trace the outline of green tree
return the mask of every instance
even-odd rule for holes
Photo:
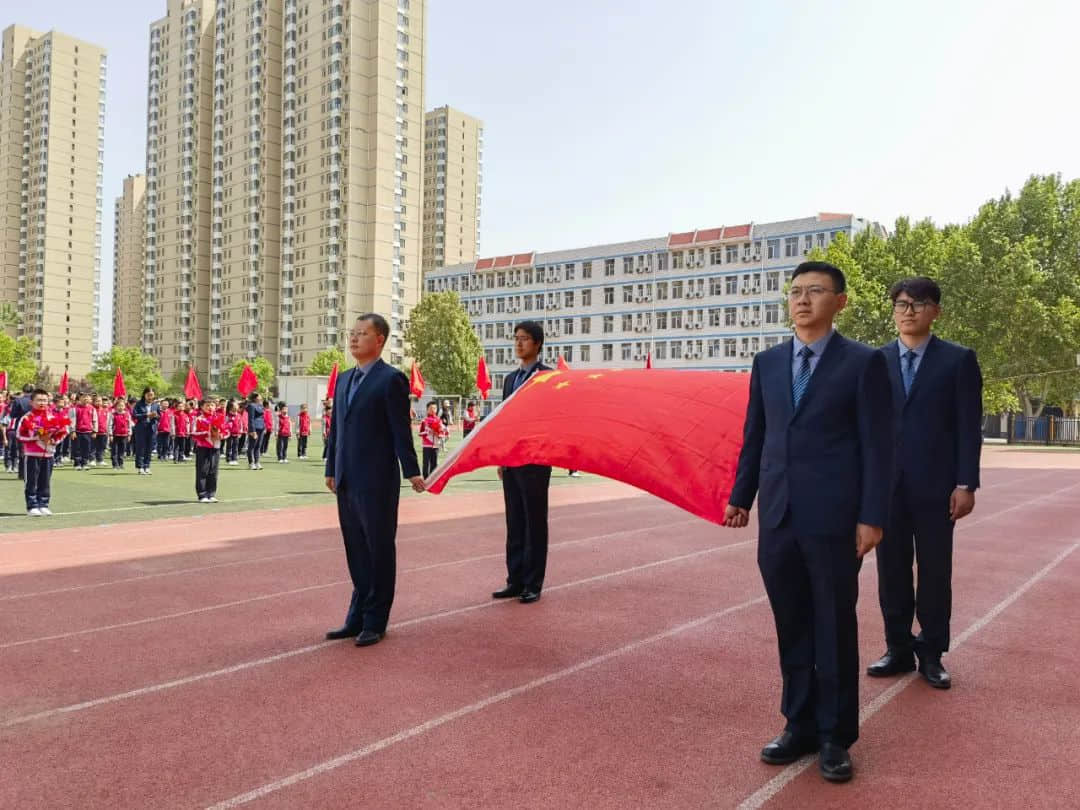
[[[408,354],[418,362],[425,379],[440,395],[469,396],[474,392],[477,363],[483,349],[471,326],[460,298],[455,291],[427,294],[413,310],[404,335]]]
[[[37,365],[35,355],[36,346],[29,338],[14,338],[0,331],[0,369],[8,372],[8,389],[13,390],[20,389],[24,384],[35,382],[37,377]]]
[[[846,336],[873,345],[882,344],[893,338],[892,325],[886,286],[882,282],[867,275],[854,254],[854,245],[842,232],[823,252],[815,250],[814,256],[823,258],[841,269],[845,276],[848,303],[836,318],[837,329]]]
[[[94,390],[100,393],[111,395],[116,371],[119,366],[123,375],[128,395],[139,395],[147,385],[159,392],[164,391],[166,384],[156,360],[136,347],[126,347],[114,346],[109,350],[95,357],[91,371],[87,375],[87,380]]]
[[[326,376],[330,374],[335,364],[338,364],[339,372],[343,371],[353,365],[353,361],[338,347],[331,347],[317,353],[306,370],[306,374],[314,376]]]
[[[258,386],[256,390],[265,397],[269,394],[275,383],[276,373],[270,361],[262,357],[257,357],[249,361],[242,359],[236,360],[224,375],[222,393],[226,396],[237,396],[237,384],[245,365],[250,365],[258,378]]]
[[[15,305],[8,301],[4,301],[0,303],[0,329],[4,329],[18,327],[20,320]]]

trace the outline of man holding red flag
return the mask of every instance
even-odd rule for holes
[[[506,552],[507,576],[506,586],[491,595],[497,599],[517,597],[524,604],[535,602],[540,598],[545,573],[548,548],[548,494],[552,468],[548,466],[529,464],[515,467],[499,467],[499,475],[503,487],[507,528]],[[514,329],[515,353],[520,363],[519,369],[506,377],[503,388],[504,402],[538,371],[552,370],[538,359],[544,340],[543,327],[536,321],[522,321]]]
[[[844,274],[832,264],[811,261],[796,267],[789,291],[789,312],[795,327],[795,337],[754,357],[744,429],[744,442],[725,514],[725,525],[738,528],[748,525],[750,507],[757,496],[759,518],[758,563],[775,619],[783,680],[781,710],[787,721],[784,731],[761,750],[760,758],[768,764],[783,765],[819,750],[819,771],[828,782],[848,782],[853,770],[848,748],[857,740],[859,724],[857,616],[858,577],[863,556],[880,542],[889,508],[893,459],[892,389],[883,352],[837,334],[832,321],[847,303]]]

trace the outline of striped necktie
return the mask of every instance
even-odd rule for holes
[[[800,402],[805,393],[810,381],[811,373],[810,359],[814,354],[813,350],[808,346],[804,346],[798,351],[798,356],[803,359],[793,380],[792,391],[793,401],[795,408],[798,408]]]
[[[915,360],[917,356],[915,352],[909,349],[903,356],[904,360],[902,378],[905,391],[905,395],[909,395],[914,381],[915,373]]]

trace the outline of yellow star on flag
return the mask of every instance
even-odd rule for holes
[[[569,381],[564,381],[559,383],[555,386],[556,390],[560,390],[567,387],[571,384]]]

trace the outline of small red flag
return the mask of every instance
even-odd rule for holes
[[[184,394],[187,399],[203,400],[203,393],[196,374],[194,367],[189,367],[189,373],[184,388]]]
[[[557,360],[557,369],[561,371],[569,371],[570,367],[562,355],[560,354]]]
[[[0,371],[0,390],[6,390],[8,387],[8,375],[7,371]]]
[[[251,367],[246,362],[237,384],[237,389],[243,397],[248,397],[258,386],[258,379]]]
[[[486,400],[492,387],[491,379],[487,369],[485,357],[481,353],[478,362],[476,381],[476,386],[480,394],[482,400]]]
[[[339,370],[338,367],[338,363],[335,363],[329,376],[326,395],[326,399],[333,399],[336,388]]]
[[[418,398],[422,397],[426,384],[420,370],[419,364],[414,361],[411,368],[410,379],[410,391],[412,395]]]
[[[426,481],[428,492],[440,493],[452,477],[482,467],[539,464],[595,473],[636,486],[714,523],[722,523],[738,462],[750,385],[748,374],[662,370],[550,371],[537,373],[485,419]],[[634,420],[624,419],[626,402],[634,402]]]
[[[57,391],[58,394],[65,395],[69,392],[69,378],[67,368],[66,366],[65,369],[60,379]]]
[[[118,366],[114,378],[113,393],[112,395],[114,399],[126,397],[126,389],[121,369]]]
[[[645,364],[645,369],[653,369],[651,355],[651,351],[647,353]]]

